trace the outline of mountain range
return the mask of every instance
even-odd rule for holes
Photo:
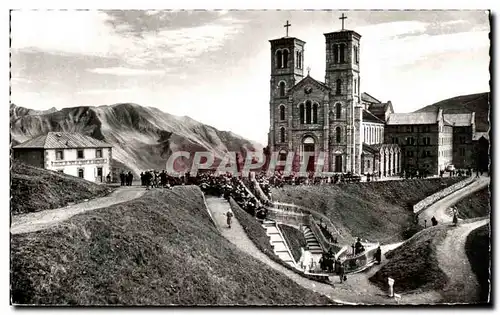
[[[112,165],[117,168],[129,170],[137,174],[146,169],[165,169],[167,159],[173,152],[181,150],[190,152],[192,157],[197,152],[206,151],[213,152],[217,164],[227,152],[241,152],[243,157],[249,151],[262,152],[263,146],[228,131],[221,131],[185,116],[181,117],[172,115],[153,107],[145,107],[135,104],[124,103],[112,105],[106,105],[94,107],[86,106],[38,111],[12,104],[10,108],[11,140],[13,146],[19,143],[50,131],[78,132],[107,142],[113,146],[113,156]]]

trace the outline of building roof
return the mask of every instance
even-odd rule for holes
[[[376,116],[372,113],[370,111],[364,110],[363,111],[363,122],[370,122],[383,124],[384,122],[383,120]]]
[[[331,89],[329,86],[324,83],[313,78],[309,75],[308,75],[299,81],[292,87],[288,90],[288,93],[291,93],[296,90],[303,87],[308,84],[310,84],[314,86],[319,87],[325,90],[326,91],[330,91]]]
[[[411,113],[392,113],[389,117],[387,121],[387,125],[408,125],[431,124],[436,124],[438,117],[438,112],[416,112]]]
[[[370,103],[368,110],[374,115],[378,118],[384,121],[385,121],[386,117],[386,113],[389,108],[389,110],[390,114],[394,112],[391,101],[389,101],[385,103]]]
[[[381,103],[381,101],[380,101],[369,94],[365,92],[364,91],[361,95],[361,100],[365,102],[372,103]]]
[[[390,150],[392,149],[398,151],[400,147],[396,144],[387,144],[383,143],[368,145],[370,144],[363,143],[362,148],[363,146],[363,153],[368,154],[379,154],[381,150],[385,150],[386,149]]]
[[[489,133],[487,132],[476,132],[474,136],[473,140],[478,140],[483,137],[487,140],[489,140]]]
[[[474,122],[474,113],[462,113],[460,114],[445,114],[443,115],[445,120],[449,121],[453,126],[471,126]]]
[[[88,136],[79,133],[61,132],[50,132],[47,134],[38,136],[32,139],[20,144],[13,147],[14,149],[19,148],[35,148],[52,149],[75,148],[91,148],[108,147],[112,147],[112,145]]]

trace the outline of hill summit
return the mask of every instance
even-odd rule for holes
[[[449,114],[468,113],[475,112],[476,131],[487,132],[490,126],[489,120],[490,98],[490,93],[488,92],[474,94],[464,95],[443,100],[428,106],[421,108],[415,112],[424,112],[435,111],[439,108],[443,109],[443,114]]]

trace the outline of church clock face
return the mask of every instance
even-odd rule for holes
[[[306,94],[310,94],[312,91],[312,87],[308,86],[304,88],[305,95]]]

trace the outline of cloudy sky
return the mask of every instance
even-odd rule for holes
[[[11,101],[18,105],[36,109],[60,108],[87,105],[92,106],[128,102],[157,107],[171,114],[188,116],[223,130],[230,130],[245,137],[263,143],[267,142],[269,103],[270,45],[268,40],[285,36],[283,25],[288,19],[291,24],[290,35],[306,41],[304,65],[311,67],[311,77],[324,81],[324,33],[340,30],[340,11],[21,11],[12,11]],[[362,90],[383,101],[391,100],[396,112],[408,112],[443,99],[459,95],[489,91],[489,20],[485,11],[344,11],[347,15],[346,28],[355,30],[362,35],[360,58]]]

